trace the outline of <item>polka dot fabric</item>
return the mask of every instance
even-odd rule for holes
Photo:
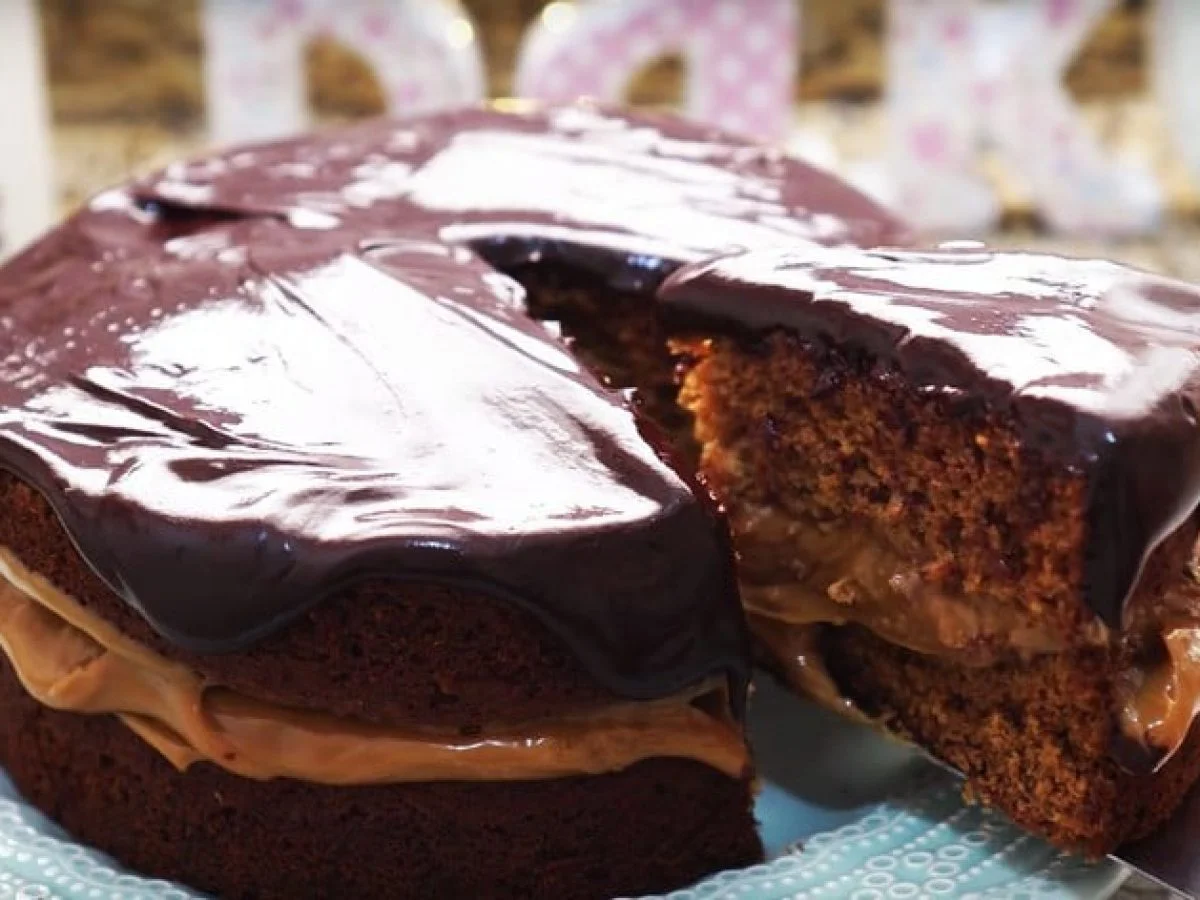
[[[882,804],[851,824],[814,836],[791,847],[771,863],[721,875],[688,890],[674,892],[661,900],[814,900],[837,897],[852,900],[933,900],[944,898],[984,900],[1094,900],[1112,895],[1124,877],[1117,865],[1092,866],[1062,854],[982,808],[963,806],[958,784],[946,775],[923,780],[897,800]]]
[[[587,97],[614,103],[622,102],[629,82],[640,68],[663,56],[679,54],[688,60],[684,112],[703,122],[757,139],[778,140],[787,135],[792,120],[800,5],[793,0],[580,0],[574,3],[558,3],[526,34],[516,72],[518,94],[557,103]]]
[[[980,164],[988,150],[1011,178],[1017,179],[1051,229],[1090,236],[1143,234],[1159,222],[1162,195],[1145,167],[1107,151],[1062,83],[1062,75],[1111,4],[1108,0],[1032,0],[1019,4],[996,4],[975,0],[891,0],[888,5],[887,87],[888,169],[894,183],[894,204],[913,225],[927,232],[952,235],[977,234],[997,225],[1002,208]]]
[[[476,103],[484,98],[483,60],[472,24],[455,0],[426,0],[398,3],[393,0],[204,0],[207,116],[212,139],[224,143],[275,138],[301,131],[309,125],[303,65],[304,43],[315,36],[325,35],[356,51],[369,63],[380,84],[390,112],[410,116],[449,107]]]

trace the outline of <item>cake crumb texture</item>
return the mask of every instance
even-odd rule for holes
[[[1084,600],[1084,558],[1088,551],[1086,477],[1022,445],[1008,412],[954,392],[923,392],[883,363],[867,355],[811,343],[783,331],[756,338],[675,339],[674,344],[686,370],[679,401],[696,416],[696,437],[703,447],[701,470],[706,481],[737,518],[738,510],[763,505],[807,523],[850,522],[884,539],[895,551],[919,562],[921,582],[955,594],[985,596],[1041,624],[1090,640],[1084,627],[1095,618]],[[1154,552],[1131,599],[1129,611],[1144,621],[1155,599],[1191,563],[1198,523],[1194,516]]]
[[[1159,771],[1134,774],[1117,763],[1123,676],[1160,649],[1164,625],[1194,625],[1200,597],[1190,571],[1198,527],[1194,516],[1152,552],[1127,607],[1124,629],[1102,630],[1084,599],[1084,557],[1089,551],[1086,477],[1023,446],[1006,409],[953,392],[924,392],[876,358],[778,332],[675,339],[686,369],[680,400],[695,416],[703,476],[731,512],[745,583],[784,584],[804,579],[803,559],[795,573],[780,569],[781,547],[737,526],[748,510],[766,509],[799,527],[862,530],[912,562],[921,588],[892,591],[886,599],[904,621],[903,605],[945,596],[974,598],[979,609],[1010,608],[1022,630],[1055,636],[1045,652],[1019,653],[1002,632],[989,642],[916,653],[853,623],[853,586],[839,585],[845,616],[820,628],[820,653],[837,686],[860,710],[967,774],[970,794],[1059,846],[1099,857],[1165,821],[1200,773],[1200,736],[1195,729]]]

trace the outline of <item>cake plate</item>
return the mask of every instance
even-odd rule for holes
[[[1091,865],[1060,853],[1009,824],[1000,815],[963,804],[958,779],[902,744],[795,698],[763,679],[751,706],[751,729],[764,782],[757,809],[769,863],[722,874],[658,900],[898,900],[924,898],[970,898],[977,900],[1097,900],[1113,896],[1128,874],[1124,867],[1111,861]],[[201,896],[182,887],[125,873],[109,859],[69,840],[57,826],[19,800],[10,782],[0,773],[0,898],[23,900],[192,900]]]
[[[1129,869],[1111,860],[1091,864],[1060,852],[1017,828],[997,813],[962,802],[961,778],[939,767],[911,747],[799,699],[761,677],[751,706],[750,723],[756,758],[765,782],[756,807],[769,863],[717,875],[696,886],[666,895],[671,900],[894,900],[934,898],[986,900],[1100,900],[1114,896],[1128,877]]]

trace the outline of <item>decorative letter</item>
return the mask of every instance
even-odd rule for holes
[[[1187,166],[1193,178],[1200,182],[1200,89],[1200,5],[1195,0],[1158,0],[1154,13],[1153,42],[1151,53],[1154,94],[1160,105],[1176,151]]]
[[[897,187],[895,204],[916,225],[931,231],[981,230],[994,222],[998,209],[994,198],[975,168],[984,138],[989,140],[1010,170],[1025,181],[1046,223],[1059,230],[1078,233],[1121,234],[1143,232],[1157,223],[1162,196],[1147,172],[1109,161],[1077,112],[1060,78],[1078,46],[1112,0],[1036,0],[982,7],[976,0],[893,0],[889,45],[888,105],[890,170]]]
[[[4,117],[0,131],[0,257],[10,254],[42,232],[54,220],[54,198],[49,130],[41,52],[41,40],[31,0],[0,0],[0,116]]]
[[[523,41],[514,82],[519,95],[557,103],[588,96],[607,103],[622,103],[630,81],[640,68],[667,54],[679,53],[687,64],[684,112],[699,121],[762,139],[783,140],[792,126],[794,88],[798,54],[799,3],[792,0],[579,0],[559,0],[546,7]]]
[[[413,114],[480,101],[484,95],[483,69],[471,21],[449,0],[206,0],[204,9],[207,50],[206,80],[210,134],[219,143],[279,137],[300,131],[308,124],[303,77],[303,49],[306,39],[325,32],[359,53],[372,65],[392,111]]]

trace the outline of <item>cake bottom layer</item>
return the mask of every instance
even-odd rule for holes
[[[973,667],[925,656],[885,642],[863,627],[824,627],[817,646],[827,672],[856,709],[954,766],[968,777],[967,790],[981,801],[1002,810],[1018,824],[1063,847],[1096,856],[1105,855],[1127,841],[1149,833],[1175,810],[1200,773],[1200,733],[1195,729],[1162,767],[1148,775],[1131,774],[1116,763],[1112,753],[1115,734],[1110,669],[1101,650],[1056,654],[1009,665]]]
[[[0,760],[26,798],[80,839],[144,874],[175,880],[216,896],[244,898],[354,897],[359,898],[605,898],[665,891],[683,886],[713,872],[758,861],[763,856],[753,818],[750,785],[690,760],[652,759],[613,774],[532,782],[428,783],[336,788],[283,779],[262,782],[241,778],[203,763],[182,774],[112,716],[64,713],[44,707],[29,696],[6,663],[0,661]]]

